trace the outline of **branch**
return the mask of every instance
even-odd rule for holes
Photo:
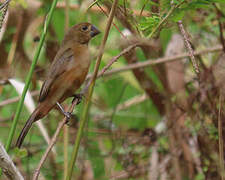
[[[109,71],[104,73],[100,72],[98,76],[109,76],[114,74],[119,73],[126,71],[130,71],[129,70],[141,68],[158,64],[175,61],[180,60],[181,60],[186,57],[190,57],[190,54],[186,53],[183,53],[175,56],[159,58],[154,60],[152,59],[147,60],[143,62],[133,63],[135,64],[126,65],[125,67],[113,69]],[[222,46],[218,46],[213,48],[208,48],[204,50],[198,51],[196,51],[192,54],[194,55],[198,55],[203,54],[210,53],[223,50],[222,49]]]
[[[116,111],[119,111],[127,109],[132,106],[135,105],[136,105],[143,102],[148,99],[149,99],[148,95],[144,93],[145,94],[135,96],[132,98],[122,103],[117,106]]]
[[[186,57],[189,57],[189,54],[185,53],[180,54],[175,56],[161,58],[155,59],[151,59],[147,60],[144,62],[132,64],[125,67],[119,68],[117,68],[110,70],[109,69],[113,63],[114,63],[122,56],[134,48],[135,48],[136,45],[134,44],[125,49],[120,53],[116,56],[112,58],[108,64],[98,73],[98,78],[99,78],[112,75],[118,73],[125,72],[123,71],[128,71],[133,69],[145,67],[168,62],[174,61],[181,60]],[[204,50],[198,51],[194,51],[194,56],[198,55],[216,52],[222,50],[222,46],[217,46],[213,48],[208,48]],[[4,100],[5,101],[0,102],[0,107],[3,106],[13,103],[17,102],[20,98],[19,96],[17,97],[16,97]],[[32,96],[36,96],[39,95],[39,91],[34,91],[30,93]],[[87,78],[88,79],[90,79],[92,75],[90,73]]]
[[[194,70],[198,77],[199,77],[200,72],[198,63],[196,61],[194,56],[194,52],[191,46],[186,32],[183,26],[182,21],[178,21],[178,25],[180,29],[182,35],[184,39],[186,47],[187,47],[189,54],[189,55],[191,59]]]
[[[122,51],[116,56],[112,58],[108,64],[104,67],[98,75],[98,77],[101,77],[105,72],[105,71],[109,69],[113,63],[114,63],[122,56],[126,54],[135,48],[140,44],[138,43],[134,43],[136,44],[133,44],[128,47]]]
[[[1,143],[0,141],[0,167],[2,168],[3,172],[9,179],[14,180],[24,180],[24,179],[19,171],[16,167],[11,159],[4,148],[4,147]]]
[[[20,96],[16,96],[18,97],[12,97],[14,98],[7,99],[1,102],[0,103],[0,107],[3,106],[14,103],[20,100]],[[32,94],[30,95],[35,96],[39,95],[39,91],[37,90],[30,93]]]
[[[34,173],[33,178],[33,180],[37,180],[40,173],[40,170],[46,159],[49,153],[53,147],[56,142],[60,132],[63,127],[68,121],[67,117],[64,117],[62,121],[62,122],[59,123],[55,133],[52,138],[49,144],[49,145],[46,150],[40,161],[38,166]],[[77,98],[66,112],[68,112],[72,113],[73,111],[73,110],[77,104],[78,103],[78,99]]]

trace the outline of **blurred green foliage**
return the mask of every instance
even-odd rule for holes
[[[158,110],[151,100],[147,100],[129,107],[125,110],[117,111],[118,106],[138,95],[142,95],[144,91],[132,72],[125,72],[106,77],[100,78],[97,80],[91,107],[88,126],[86,128],[79,155],[79,167],[76,166],[74,173],[76,177],[86,168],[84,161],[89,160],[94,179],[110,179],[111,175],[108,169],[106,168],[107,160],[111,163],[112,172],[127,171],[130,164],[138,166],[140,163],[147,167],[151,153],[151,145],[145,146],[141,140],[137,140],[138,135],[142,137],[146,129],[154,129],[163,119]],[[155,34],[156,38],[158,37],[162,47],[162,52],[159,56],[163,57],[169,41],[174,33],[179,32],[175,24],[181,19],[187,26],[187,30],[195,37],[200,37],[202,46],[210,46],[211,41],[215,41],[219,35],[219,31],[217,26],[212,25],[215,21],[217,15],[213,9],[212,3],[217,3],[221,10],[225,8],[225,0],[187,0],[177,9],[176,9],[169,19]],[[169,0],[161,0],[157,3],[151,0],[141,0],[134,4],[126,0],[127,9],[141,11],[142,8],[150,14],[149,16],[140,18],[135,16],[136,20],[133,24],[138,30],[143,32],[145,36],[149,35],[152,31],[166,15],[171,6]],[[30,175],[37,166],[41,157],[47,146],[35,125],[26,137],[25,146],[29,151],[10,152],[16,157],[20,157],[25,172]],[[71,9],[69,13],[70,26],[82,21],[88,21],[93,23],[104,33],[107,18],[99,9],[99,12],[86,11],[88,7],[87,8],[81,9]],[[57,157],[47,161],[42,169],[42,172],[46,179],[62,179],[63,175],[63,150],[62,133],[56,146],[57,152]],[[49,31],[47,40],[54,40],[61,43],[65,33],[65,10],[59,7],[54,13],[51,26],[54,33],[54,37]],[[104,67],[111,58],[118,54],[121,50],[119,46],[121,39],[120,33],[112,26],[100,68]],[[0,131],[1,132],[0,141],[5,143],[17,103],[12,103],[0,108],[0,118],[7,121],[1,122]],[[212,123],[202,126],[202,121],[195,122],[187,118],[185,124],[193,135],[198,134],[204,127],[211,139],[218,140],[218,130]],[[63,117],[57,110],[53,110],[43,121],[48,130],[49,134],[53,135],[58,123]],[[31,42],[34,34],[40,34],[42,27],[42,22],[37,20],[38,28],[31,32],[27,32],[26,38],[24,43],[25,52],[33,52],[38,43]],[[167,133],[160,133],[157,138],[159,154],[166,154],[169,150],[169,145]],[[0,89],[0,102],[7,99],[17,96],[17,91],[9,84]],[[90,42],[90,48],[93,60],[90,70],[92,72],[103,33]],[[145,69],[146,74],[151,78],[160,92],[164,92],[165,90],[160,79],[151,67]],[[40,1],[45,4],[34,13],[37,18],[45,16],[48,11],[50,6],[50,2]],[[20,119],[15,138],[17,137],[29,114],[24,106]],[[39,60],[39,65],[45,68],[50,63],[44,49]],[[122,67],[127,65],[126,60],[122,57],[109,69]],[[139,60],[144,62],[147,59],[141,50],[137,50],[137,56]],[[74,109],[78,120],[83,106],[83,102]],[[74,142],[76,130],[73,126],[70,130],[70,141]],[[115,19],[114,22],[122,32],[125,29],[121,22]],[[5,38],[16,31],[16,27],[11,27],[5,34]],[[204,174],[199,173],[193,178],[196,180],[201,180],[205,178]],[[10,52],[11,42],[5,43],[6,52]],[[150,12],[153,6],[159,7],[159,12]],[[16,69],[16,71],[20,71],[25,74],[29,69]],[[18,2],[25,8],[27,8],[24,0]],[[31,90],[40,86],[38,81],[37,84],[32,86]],[[71,142],[69,146],[69,155],[72,151],[72,146]],[[83,2],[75,0],[70,2],[78,4]],[[68,99],[64,104],[70,104],[72,99]],[[120,5],[124,6],[124,0],[120,0]],[[22,75],[16,78],[24,81]],[[206,35],[211,36],[208,38],[202,38]],[[102,4],[101,0],[94,2]],[[182,1],[174,1],[175,4]],[[122,132],[128,132],[125,136]],[[36,96],[34,101],[38,102]],[[204,169],[208,168],[206,163]],[[102,117],[99,121],[98,116]],[[136,179],[131,177],[129,179]]]

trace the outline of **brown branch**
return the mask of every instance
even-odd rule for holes
[[[189,41],[187,34],[183,26],[182,21],[178,21],[178,25],[180,29],[182,35],[184,39],[186,47],[187,47],[189,54],[189,58],[190,56],[191,60],[194,70],[198,77],[199,77],[200,71],[199,66],[195,59],[194,54],[194,52]]]
[[[1,167],[3,172],[6,176],[8,178],[12,180],[24,180],[24,179],[21,174],[18,170],[14,164],[12,160],[7,153],[3,145],[0,142],[0,167]]]
[[[64,117],[62,121],[59,123],[57,128],[47,148],[44,154],[41,159],[37,168],[34,173],[33,178],[33,180],[37,180],[40,173],[40,170],[46,159],[49,153],[53,147],[56,142],[60,132],[63,127],[68,121],[67,117]],[[71,113],[73,112],[73,110],[77,104],[78,103],[78,99],[77,98],[69,108],[67,111]]]
[[[109,69],[113,63],[114,63],[122,56],[128,53],[139,45],[139,43],[134,43],[136,44],[133,44],[128,47],[119,53],[118,55],[113,57],[110,61],[101,71],[98,75],[98,77],[101,77],[105,72],[105,71]]]
[[[101,73],[101,76],[108,76],[118,73],[124,72],[125,71],[129,71],[129,70],[141,68],[158,64],[174,61],[180,60],[186,57],[190,57],[190,54],[188,53],[182,53],[182,54],[174,56],[168,57],[159,58],[154,60],[155,59],[150,59],[143,62],[140,62],[132,64],[126,65],[125,67],[113,69],[109,71],[104,73],[103,75]],[[199,51],[195,51],[194,54],[195,55],[205,54],[214,52],[223,50],[222,49],[222,46],[217,46],[213,48],[208,48],[204,50]]]
[[[3,106],[13,103],[17,102],[18,100],[19,102],[20,96],[16,96],[18,97],[12,97],[14,98],[7,99],[1,102],[0,103],[0,107]],[[36,91],[31,92],[32,97],[33,96],[35,96],[39,95],[39,91],[38,90]]]
[[[134,69],[141,68],[158,64],[174,61],[181,60],[186,57],[189,57],[189,54],[185,53],[180,54],[175,56],[161,58],[155,59],[151,59],[147,60],[144,62],[140,62],[133,64],[125,66],[126,67],[111,69],[113,70],[108,70],[113,63],[115,62],[122,56],[130,50],[134,48],[135,45],[133,44],[125,49],[119,54],[111,59],[109,63],[98,73],[98,78],[103,77],[110,76],[115,74],[120,73]],[[222,46],[217,46],[213,48],[208,48],[204,50],[199,51],[195,51],[194,54],[195,56],[198,55],[216,52],[222,50]],[[20,98],[19,96],[17,97],[16,97],[0,102],[0,107],[3,106],[13,103],[17,102]],[[37,96],[39,93],[39,91],[34,91],[30,93],[33,96]],[[87,78],[88,79],[90,79],[91,75],[90,73]]]
[[[134,97],[122,103],[117,106],[116,111],[119,111],[124,110],[130,107],[131,106],[136,105],[150,98],[148,96],[147,94],[143,94],[143,95],[134,96]]]
[[[10,4],[8,3],[12,0],[5,0],[4,3],[3,2],[0,6],[0,10],[1,10],[7,6]]]

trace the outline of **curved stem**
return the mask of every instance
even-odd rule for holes
[[[6,151],[8,152],[14,135],[15,133],[16,128],[20,114],[22,110],[23,105],[26,94],[29,87],[32,75],[35,67],[44,42],[48,27],[50,23],[53,13],[54,10],[56,6],[58,0],[54,0],[52,4],[49,12],[46,18],[43,31],[41,35],[40,41],[33,60],[31,66],[31,67],[27,76],[25,84],[21,98],[17,107],[15,117],[14,117],[12,126],[10,130],[8,139],[6,145]]]

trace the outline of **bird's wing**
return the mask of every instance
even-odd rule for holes
[[[46,97],[47,96],[50,89],[53,83],[57,77],[58,77],[65,72],[68,67],[69,62],[74,58],[72,49],[70,48],[64,48],[64,50],[60,50],[57,54],[51,66],[50,67],[48,74],[45,81],[44,82],[41,89],[39,98],[39,102],[42,102]]]

